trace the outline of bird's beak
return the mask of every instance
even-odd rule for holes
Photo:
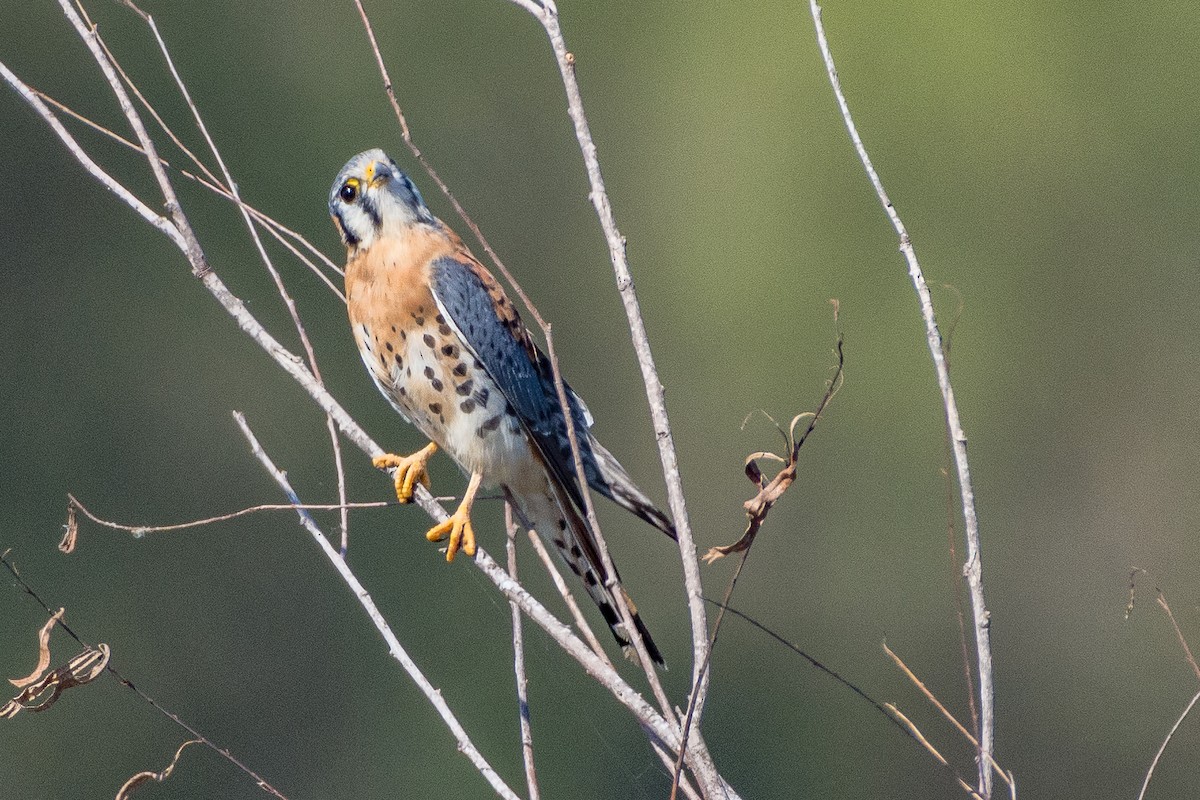
[[[374,161],[367,165],[365,172],[366,183],[370,186],[373,187],[386,183],[392,176],[392,172],[388,164],[378,161]]]

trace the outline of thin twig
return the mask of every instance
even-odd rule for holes
[[[4,63],[0,61],[0,77],[18,93],[51,128],[71,153],[92,177],[123,201],[148,223],[165,235],[183,251],[187,254],[187,243],[173,222],[157,213],[96,163],[84,150],[32,88],[19,79]]]
[[[1178,624],[1162,590],[1158,590],[1157,597],[1157,603],[1163,608],[1166,613],[1185,655],[1187,661],[1199,680],[1200,678],[1200,666],[1195,659],[1189,646]]]
[[[220,747],[174,713],[163,706],[144,692],[114,667],[111,658],[105,668],[120,684],[128,688],[143,701],[184,730],[192,737],[232,764],[249,777],[262,789],[280,800],[288,800],[283,794],[258,774],[233,755],[228,748]],[[52,616],[56,613],[50,606],[24,578],[8,558],[7,551],[0,554],[0,561],[26,593],[48,614]],[[90,647],[66,622],[60,620],[59,627],[81,646]]]
[[[567,607],[577,629],[587,642],[595,654],[611,667],[612,663],[571,592],[563,576],[536,530],[529,528],[527,532],[531,544]]]
[[[305,504],[299,507],[289,504],[261,504],[225,514],[176,524],[154,526],[119,523],[103,519],[95,515],[72,494],[68,493],[68,503],[93,522],[108,528],[129,533],[136,537],[151,533],[158,533],[188,529],[231,520],[246,515],[263,511],[298,510],[338,510],[345,511],[351,508],[358,509],[398,506],[399,502],[389,501],[377,501],[329,504]]]
[[[652,418],[682,561],[693,641],[693,685],[698,687],[697,719],[702,712],[707,686],[707,672],[701,668],[706,659],[709,639],[697,553],[693,539],[671,428],[665,405],[665,393],[656,369],[627,258],[624,238],[617,227],[601,173],[596,147],[592,138],[575,73],[575,57],[567,48],[554,2],[530,0],[509,0],[526,10],[540,22],[548,37],[562,78],[570,116],[579,142],[591,189],[589,197],[596,211],[607,242],[618,289],[627,317],[633,345],[642,374]]]
[[[266,230],[315,275],[345,305],[346,299],[343,293],[319,267],[306,255],[300,252],[292,242],[296,242],[320,261],[325,268],[341,277],[344,271],[333,262],[303,235],[287,227],[255,207],[242,202],[242,206],[255,218],[256,222]],[[118,143],[134,151],[146,155],[141,147],[102,125],[72,109],[44,92],[30,88],[35,95],[49,105]],[[166,168],[175,170],[181,175],[231,202],[236,202],[232,194],[220,182],[172,165],[167,159],[159,156],[160,163]],[[164,127],[164,132],[174,141],[177,137],[169,128]],[[153,107],[142,97],[143,105],[153,113]],[[207,171],[202,165],[198,164],[202,171]]]
[[[899,238],[899,247],[908,265],[908,271],[916,292],[925,327],[928,347],[934,364],[945,410],[946,422],[953,448],[964,518],[967,556],[964,572],[967,578],[974,620],[975,641],[979,675],[980,726],[978,755],[979,789],[985,799],[991,797],[992,781],[989,763],[994,747],[994,684],[990,634],[990,616],[984,599],[979,527],[967,452],[967,438],[960,420],[931,297],[908,232],[884,189],[855,125],[842,89],[821,18],[821,9],[816,0],[810,0],[810,9],[818,42],[833,91],[852,142],[878,198]]]
[[[944,767],[952,770],[952,768],[944,757],[925,737],[915,724],[892,703],[886,703],[885,706],[908,731],[913,737],[920,744]],[[978,800],[983,800],[982,796],[975,791],[973,787],[955,772],[954,777],[959,786],[972,797]]]
[[[1164,752],[1175,733],[1200,699],[1200,692],[1196,692],[1172,727],[1157,751],[1149,767],[1138,795],[1137,800],[1143,800],[1154,772]]]
[[[882,645],[885,652],[912,683],[937,710],[970,742],[972,746],[978,749],[978,739],[960,723],[924,683],[886,643]],[[1003,782],[1012,786],[1008,777],[1009,773],[1001,767],[995,758],[991,758],[990,763]]]
[[[741,557],[731,577],[714,623],[709,645],[702,668],[704,672],[708,671],[725,615],[738,580],[752,549],[753,539],[742,552]],[[672,769],[672,780],[669,798],[675,800],[680,783],[686,744],[691,732],[696,711],[698,692],[693,689],[689,694],[689,699],[681,730],[684,746],[680,750]]]
[[[514,672],[518,704],[521,745],[529,800],[540,800],[540,790],[537,782],[528,697],[528,682],[525,661],[521,611],[517,605],[510,601],[512,620],[514,660]],[[507,539],[506,544],[508,571],[513,580],[518,580],[517,558],[515,541],[518,530],[511,505],[506,502],[505,515]]]
[[[389,653],[402,667],[434,707],[456,739],[459,751],[464,754],[498,794],[508,800],[518,800],[518,796],[507,786],[474,745],[440,692],[427,679],[403,647],[364,586],[360,583],[346,561],[332,545],[308,513],[301,509],[297,511],[301,524],[309,533],[362,606],[389,647]],[[235,421],[250,445],[251,451],[296,507],[302,506],[285,473],[276,467],[249,427],[243,414],[234,411]]]

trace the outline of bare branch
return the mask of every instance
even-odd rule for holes
[[[818,42],[835,96],[852,142],[878,198],[899,238],[899,247],[908,265],[909,274],[917,294],[930,352],[944,404],[947,426],[953,448],[965,525],[967,556],[964,573],[967,578],[973,613],[976,650],[979,672],[980,729],[978,754],[979,788],[984,798],[991,798],[992,783],[989,763],[994,747],[994,684],[990,634],[990,615],[986,607],[983,589],[979,528],[967,451],[967,439],[961,423],[931,296],[908,232],[884,189],[855,125],[843,92],[821,19],[821,10],[816,0],[809,1]]]
[[[0,61],[0,75],[47,123],[71,153],[98,182],[128,205],[147,222],[161,232],[186,253],[187,245],[181,233],[172,222],[154,211],[102,168],[86,153],[76,140],[66,129],[33,89],[20,80],[4,63]]]
[[[540,790],[537,782],[528,697],[528,680],[526,672],[521,612],[518,606],[510,601],[512,616],[514,663],[514,671],[518,704],[520,733],[523,759],[529,800],[540,800]],[[506,549],[509,576],[518,581],[517,558],[515,540],[518,529],[514,519],[512,506],[506,502],[505,513],[507,538]]]
[[[1157,602],[1167,615],[1178,640],[1184,652],[1186,660],[1199,680],[1200,678],[1200,664],[1197,663],[1187,642],[1162,591],[1158,590]]]
[[[944,705],[895,652],[891,650],[885,642],[883,648],[885,652],[905,675],[922,694],[973,746],[978,750],[978,740],[950,712]],[[995,758],[991,758],[990,763],[1003,782],[1009,785],[1012,792],[1015,797],[1015,787],[1009,777],[1011,773],[1003,769]]]
[[[509,800],[518,800],[518,796],[507,786],[474,745],[439,691],[427,679],[404,649],[366,589],[309,515],[302,510],[297,510],[301,525],[307,530],[343,580],[352,591],[389,647],[389,653],[402,667],[434,707],[458,742],[458,748],[472,763],[499,795]],[[234,418],[250,445],[253,454],[295,505],[301,505],[285,474],[276,467],[259,443],[240,412],[234,412]]]
[[[708,633],[697,554],[693,539],[670,425],[665,404],[665,394],[655,366],[625,250],[625,240],[618,230],[602,177],[595,144],[592,139],[575,73],[575,57],[567,49],[559,23],[556,5],[548,0],[509,0],[526,10],[540,22],[547,33],[563,82],[570,116],[579,142],[591,187],[590,198],[599,218],[609,249],[619,293],[626,312],[634,348],[641,369],[656,435],[672,514],[676,527],[683,568],[693,640],[693,684],[698,687],[697,720],[702,712],[707,683],[707,672],[702,668],[708,649]]]
[[[137,538],[149,533],[157,533],[181,530],[227,521],[250,514],[263,511],[294,510],[333,510],[346,511],[351,508],[379,508],[399,504],[392,501],[374,501],[354,503],[322,504],[306,504],[298,506],[291,504],[261,504],[225,514],[176,524],[154,526],[119,523],[103,519],[95,515],[71,494],[67,494],[69,509],[76,509],[94,523],[116,530],[129,533]]]
[[[1200,699],[1200,692],[1196,693],[1192,698],[1169,731],[1156,753],[1149,767],[1138,795],[1137,800],[1144,800],[1150,782],[1154,772],[1164,752],[1175,733]]]

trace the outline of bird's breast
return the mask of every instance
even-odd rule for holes
[[[347,296],[352,329],[363,361],[380,391],[401,415],[442,448],[467,472],[482,472],[485,484],[521,485],[531,470],[538,473],[527,436],[511,404],[439,310],[418,269],[393,268],[389,270],[356,269],[353,261],[347,271]]]

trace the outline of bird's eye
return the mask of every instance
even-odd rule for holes
[[[356,184],[348,182],[349,183],[344,184],[339,191],[339,195],[342,200],[347,203],[353,203],[358,196],[358,189]]]

